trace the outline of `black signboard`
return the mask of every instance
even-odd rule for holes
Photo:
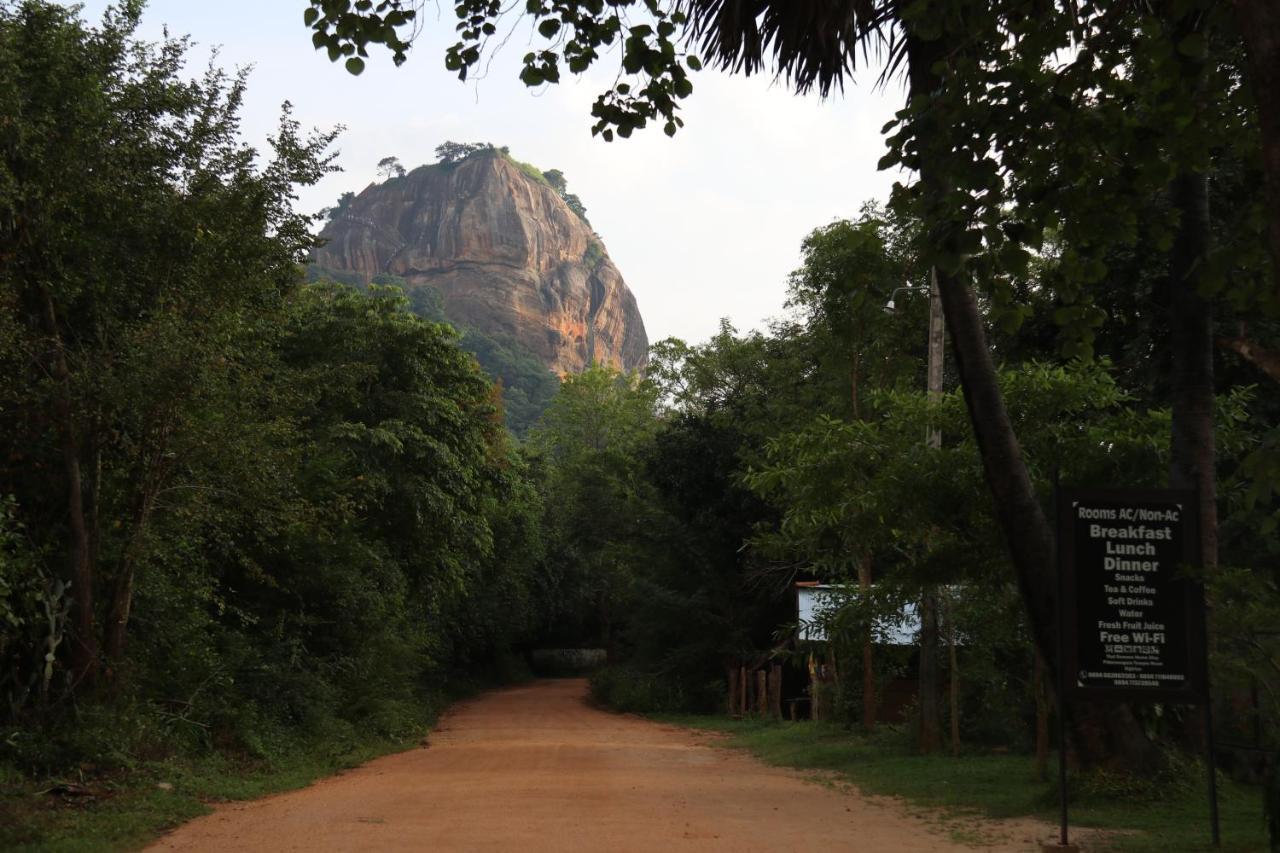
[[[1059,493],[1059,539],[1064,600],[1065,686],[1071,694],[1081,697],[1196,703],[1204,697],[1204,597],[1201,585],[1186,577],[1186,569],[1200,562],[1195,494],[1189,491],[1062,489]]]

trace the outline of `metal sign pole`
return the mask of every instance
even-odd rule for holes
[[[1058,698],[1059,778],[1060,802],[1060,845],[1065,848],[1069,846],[1068,833],[1067,745],[1066,704],[1065,696],[1066,690],[1066,678],[1063,651],[1064,647],[1062,621],[1064,614],[1060,605],[1058,638],[1059,654],[1059,675],[1057,688]]]
[[[1197,628],[1200,635],[1199,654],[1202,677],[1203,718],[1205,729],[1206,762],[1212,845],[1216,848],[1221,847],[1219,806],[1216,779],[1216,753],[1209,665],[1209,626],[1207,597],[1202,587],[1198,594],[1203,603],[1200,609]],[[1190,502],[1195,554],[1199,556],[1201,547],[1200,506],[1200,496],[1196,492]],[[1196,565],[1204,566],[1200,560],[1196,560]]]
[[[1218,796],[1216,781],[1216,763],[1214,731],[1212,709],[1212,704],[1206,665],[1204,714],[1206,734],[1208,784],[1210,811],[1212,845],[1216,848],[1221,846]]]
[[[1066,659],[1065,622],[1067,617],[1066,608],[1066,587],[1061,556],[1061,541],[1055,543],[1055,558],[1058,586],[1057,663],[1058,678],[1057,683],[1058,749],[1060,808],[1060,847],[1069,848],[1068,827],[1068,806],[1066,738],[1067,734],[1066,715]],[[1058,479],[1058,469],[1054,468],[1054,493],[1055,515],[1062,499]]]
[[[1206,593],[1202,590],[1200,594],[1205,603],[1200,611],[1199,628],[1201,636],[1200,649],[1200,660],[1203,676],[1203,698],[1205,733],[1207,774],[1212,844],[1216,848],[1221,847],[1219,807],[1216,779],[1216,757],[1211,688],[1211,680],[1209,670],[1209,630],[1208,603]],[[1200,511],[1200,497],[1197,492],[1192,501],[1192,510],[1194,519],[1195,545],[1198,553],[1201,546]]]

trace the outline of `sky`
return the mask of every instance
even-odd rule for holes
[[[901,86],[877,89],[870,76],[833,98],[799,97],[766,76],[746,78],[705,70],[693,75],[694,93],[681,104],[685,127],[671,139],[656,125],[610,144],[591,136],[590,105],[616,75],[617,59],[606,55],[601,68],[553,86],[530,90],[516,78],[529,38],[516,29],[480,80],[463,83],[442,67],[445,48],[454,41],[452,4],[428,3],[422,14],[422,30],[406,63],[397,69],[384,49],[374,49],[365,72],[356,78],[312,48],[302,16],[306,0],[151,0],[143,19],[142,38],[157,39],[164,30],[193,38],[190,72],[202,72],[216,47],[218,65],[230,69],[252,66],[242,117],[246,140],[263,151],[287,100],[304,128],[346,127],[336,143],[342,170],[299,192],[299,208],[310,213],[332,205],[344,191],[359,191],[377,179],[376,163],[394,155],[408,168],[435,161],[434,148],[445,140],[509,145],[512,155],[544,169],[560,168],[637,299],[651,342],[672,336],[699,343],[715,333],[722,317],[744,332],[782,314],[788,274],[799,265],[802,240],[809,232],[836,219],[856,216],[865,200],[886,200],[897,174],[875,170],[885,149],[880,130],[903,102]],[[107,2],[84,2],[84,17],[96,23]]]

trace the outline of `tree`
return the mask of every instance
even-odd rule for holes
[[[855,421],[873,415],[864,399],[870,390],[892,388],[919,363],[920,322],[905,324],[900,316],[886,316],[884,307],[897,296],[900,302],[909,303],[911,291],[923,292],[927,287],[927,271],[915,261],[919,253],[913,245],[915,229],[910,224],[888,219],[886,213],[869,204],[857,222],[841,220],[811,232],[802,245],[803,265],[791,275],[788,305],[802,310],[807,323],[806,332],[827,359],[847,364],[850,417]],[[937,718],[936,681],[930,677],[936,630],[922,635],[919,704],[926,734],[920,743],[931,752],[930,722]],[[874,729],[876,713],[875,680],[872,634],[868,628],[863,641],[863,725]],[[854,537],[853,542],[863,544],[857,571],[859,586],[868,594],[872,581],[874,537]]]
[[[435,153],[439,162],[444,165],[450,165],[461,161],[473,155],[481,152],[499,150],[491,143],[458,143],[450,141],[446,141],[437,146]]]
[[[379,174],[386,180],[393,178],[400,178],[405,176],[406,170],[401,164],[398,158],[394,156],[383,157],[378,163],[377,167]]]
[[[298,373],[296,381],[312,396],[301,425],[317,445],[314,463],[305,471],[308,493],[360,508],[347,523],[397,562],[411,590],[436,607],[451,605],[472,587],[476,570],[492,552],[491,530],[482,522],[493,460],[505,455],[504,435],[488,383],[473,358],[457,347],[455,333],[446,326],[419,319],[408,310],[408,301],[397,289],[374,284],[367,296],[342,285],[318,284],[301,292],[281,346],[283,362]]]
[[[347,208],[355,198],[355,193],[351,191],[347,191],[342,193],[334,206],[321,209],[317,214],[317,218],[327,221],[335,219],[344,213]]]
[[[562,171],[557,169],[552,169],[542,172],[543,176],[550,185],[565,202],[568,207],[582,219],[584,223],[590,224],[586,216],[586,210],[580,198],[575,194],[569,193],[567,189],[567,181]]]
[[[858,420],[865,409],[861,399],[867,388],[924,385],[920,372],[924,319],[919,311],[925,300],[912,298],[912,294],[923,294],[928,288],[928,269],[918,261],[917,227],[874,205],[866,205],[858,220],[838,220],[811,232],[801,244],[802,265],[790,275],[787,307],[799,310],[816,347],[823,351],[827,359],[838,359],[846,372],[851,417]],[[887,311],[889,301],[906,308]]]
[[[275,305],[297,280],[297,265],[312,242],[309,219],[290,210],[295,185],[312,183],[329,170],[331,133],[303,139],[287,111],[274,139],[275,159],[259,172],[236,132],[244,79],[213,70],[190,82],[179,73],[187,42],[173,39],[150,46],[133,40],[141,5],[129,4],[108,14],[100,30],[87,30],[68,9],[32,1],[0,9],[0,67],[4,68],[7,123],[0,130],[0,243],[7,323],[28,357],[21,375],[4,384],[6,435],[33,466],[0,489],[20,494],[22,508],[42,531],[57,531],[47,545],[66,555],[72,596],[71,666],[77,681],[93,681],[101,653],[114,665],[122,656],[139,566],[145,562],[165,492],[183,483],[197,416],[217,387],[226,362],[225,344]]]
[[[611,368],[593,365],[580,374],[567,377],[531,435],[530,444],[546,464],[546,528],[551,559],[561,564],[567,622],[590,628],[613,654],[615,650],[615,610],[628,592],[643,543],[653,528],[654,510],[649,488],[642,476],[643,449],[656,431],[656,387],[634,375],[624,375]]]
[[[723,677],[727,666],[735,669],[778,645],[775,630],[795,617],[790,584],[762,570],[760,555],[743,546],[756,527],[772,523],[774,512],[742,484],[740,454],[749,444],[741,425],[713,413],[686,412],[666,418],[644,454],[645,475],[669,521],[651,551],[652,557],[637,570],[637,593],[632,601],[628,637],[634,649],[632,660],[677,687],[686,698],[688,711],[722,708],[723,692],[706,690]]]
[[[0,5],[0,213],[0,695],[0,724],[14,734],[13,767],[34,775],[117,771],[149,755],[221,749],[268,764],[287,746],[348,748],[354,737],[406,737],[420,729],[455,665],[476,673],[546,624],[558,591],[544,554],[539,473],[503,429],[500,393],[446,325],[415,317],[398,289],[303,283],[302,260],[314,243],[312,218],[292,211],[295,190],[328,172],[331,133],[302,137],[286,110],[268,156],[262,159],[237,136],[244,78],[217,71],[186,80],[184,40],[141,43],[134,38],[140,3],[110,12],[99,28],[80,23],[75,9],[33,0]]]

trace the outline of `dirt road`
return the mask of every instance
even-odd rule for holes
[[[950,841],[949,832],[899,806],[807,781],[797,773],[768,767],[740,752],[714,747],[714,736],[600,711],[585,705],[586,682],[560,679],[492,693],[451,709],[425,747],[390,756],[301,790],[253,802],[226,805],[162,838],[151,850],[250,851],[511,851],[518,853],[561,851],[727,851],[883,851],[887,852],[973,850]],[[986,825],[987,850],[1026,851],[1034,849],[1033,828],[1010,824],[993,836]]]

